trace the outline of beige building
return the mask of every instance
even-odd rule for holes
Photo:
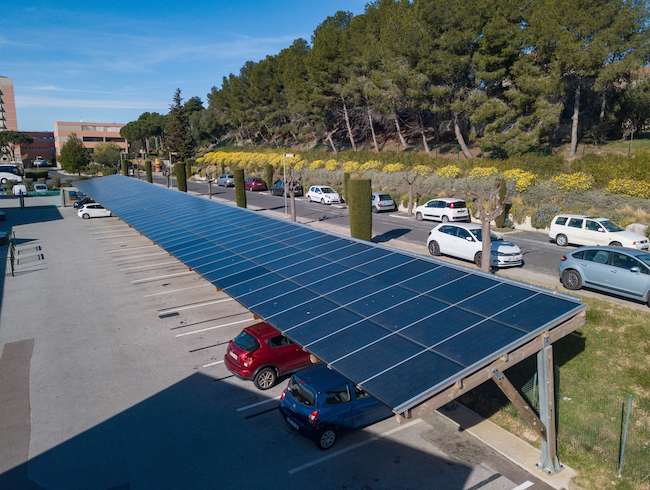
[[[102,143],[112,143],[120,147],[123,151],[127,151],[127,143],[125,139],[120,136],[120,129],[125,125],[120,123],[80,122],[70,122],[56,121],[54,127],[54,133],[56,154],[59,155],[62,147],[68,139],[69,136],[74,133],[82,142],[84,147],[92,151],[98,145]]]
[[[0,76],[0,131],[18,131],[16,108],[13,84],[11,79],[5,76]],[[21,161],[20,147],[13,147],[14,158],[8,153],[0,154],[0,161],[10,161],[12,160]]]

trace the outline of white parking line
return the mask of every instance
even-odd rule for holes
[[[172,265],[179,265],[185,267],[183,264],[176,260],[172,260],[174,261],[158,262],[150,264],[129,267],[118,269],[122,272],[134,271],[138,271],[161,267],[164,267]]]
[[[154,297],[162,295],[171,294],[183,291],[201,288],[210,287],[215,287],[211,284],[202,284],[197,286],[191,286],[183,288],[180,288],[162,291],[155,293],[148,294],[143,296],[145,298]]]
[[[406,219],[410,219],[412,218],[408,216],[404,216],[395,214],[390,214],[387,216],[394,218]]]
[[[224,362],[222,359],[221,361],[217,361],[205,364],[200,367],[204,368],[211,367],[216,365],[223,364]]]
[[[123,256],[114,257],[117,264],[121,264],[129,262],[135,262],[140,261],[135,259],[147,259],[151,257],[159,256],[164,255],[168,255],[168,252],[153,252],[145,254],[138,254]]]
[[[288,474],[292,475],[299,472],[349,452],[364,446],[382,438],[389,436],[418,424],[423,421],[420,418],[406,424],[394,428],[383,433],[378,434],[358,443],[348,446],[337,451],[331,452],[326,455],[304,464],[288,470]]]
[[[173,307],[159,310],[159,315],[164,315],[172,312],[176,312],[183,311],[195,308],[217,304],[225,302],[234,301],[234,298],[222,298],[224,299],[209,300],[192,304],[185,305],[177,307]]]
[[[94,238],[97,240],[110,240],[119,238],[130,237],[135,237],[140,236],[139,234],[131,233],[127,234],[113,235],[108,236]]]
[[[524,490],[534,485],[534,483],[529,481],[526,481],[524,482],[516,487],[515,487],[511,490]]]
[[[241,412],[262,405],[275,401],[279,399],[280,399],[280,395],[277,396],[269,399],[262,400],[262,401],[243,406],[236,409],[237,412]]]
[[[147,245],[135,247],[123,247],[106,251],[106,253],[111,253],[124,252],[128,251],[137,250],[154,247],[158,248],[158,246],[154,244],[150,244],[152,245]]]
[[[193,331],[181,333],[176,335],[177,338],[204,332],[222,328],[243,323],[249,322],[255,319],[251,317],[251,318],[246,319],[229,323],[205,328]]]

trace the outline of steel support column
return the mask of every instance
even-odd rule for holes
[[[539,468],[548,473],[556,473],[560,471],[561,467],[557,455],[557,444],[556,421],[554,377],[553,346],[548,337],[544,337],[544,347],[537,353],[537,363],[539,390],[539,403],[540,419],[545,428],[546,437],[542,438]]]

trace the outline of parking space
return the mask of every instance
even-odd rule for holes
[[[46,488],[380,488],[512,489],[521,485],[547,487],[435,413],[399,426],[393,417],[359,431],[345,434],[331,451],[324,452],[285,424],[277,409],[286,378],[267,391],[258,391],[251,382],[234,377],[222,363],[228,342],[245,327],[256,322],[251,313],[116,218],[81,220],[66,208],[58,225],[31,224],[24,232],[40,236],[53,257],[47,270],[9,285],[0,322],[0,346],[28,338],[34,339],[34,352],[30,362],[31,425],[28,437],[29,459],[12,470],[0,461],[0,484],[12,481],[12,488],[31,488],[34,483]],[[26,309],[20,295],[38,283],[53,291],[46,301],[47,312]],[[30,326],[16,328],[17,317]]]

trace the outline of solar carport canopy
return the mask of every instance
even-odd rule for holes
[[[156,186],[129,177],[111,176],[80,182],[78,187],[116,215],[301,346],[399,413],[421,403],[450,385],[580,312],[584,307],[574,299],[426,258],[339,236],[236,207]]]

